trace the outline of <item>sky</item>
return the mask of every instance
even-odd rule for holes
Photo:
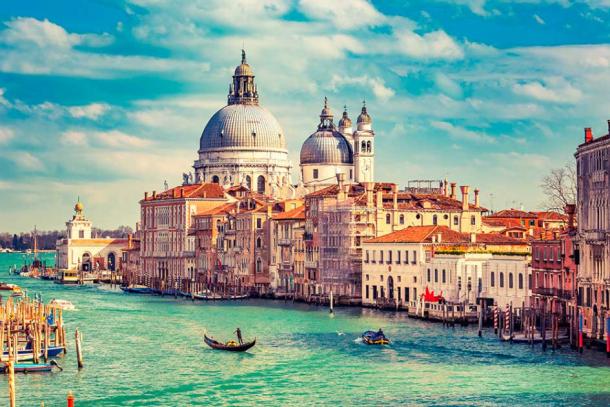
[[[162,190],[165,181],[175,186],[196,160],[200,133],[213,113],[224,106],[233,69],[240,61],[242,46],[256,75],[261,105],[270,110],[284,127],[293,168],[293,182],[298,182],[299,151],[304,140],[315,131],[325,95],[337,117],[345,104],[354,121],[365,99],[376,134],[376,180],[398,183],[401,187],[415,179],[445,179],[480,189],[482,205],[495,210],[509,207],[540,208],[544,200],[538,184],[548,171],[572,161],[576,146],[583,141],[583,127],[592,127],[595,136],[608,133],[610,82],[610,0],[571,1],[567,0],[428,0],[424,1],[308,0],[186,0],[8,1],[0,5],[0,232],[63,229],[78,196],[84,204],[86,216],[99,228],[134,225],[139,217],[139,202],[145,191]]]

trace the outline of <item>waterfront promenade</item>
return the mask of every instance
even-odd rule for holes
[[[545,405],[607,405],[610,401],[610,368],[604,353],[590,352],[581,355],[568,349],[553,352],[500,342],[488,329],[481,340],[476,334],[476,327],[447,329],[440,325],[407,318],[404,314],[355,308],[338,308],[334,318],[329,317],[327,309],[309,305],[257,300],[232,303],[198,303],[170,298],[128,295],[102,286],[66,287],[43,281],[7,276],[8,266],[20,261],[0,253],[0,280],[15,282],[31,291],[42,292],[45,300],[56,298],[72,300],[78,310],[66,314],[67,331],[73,333],[77,326],[84,336],[85,368],[77,372],[72,333],[68,337],[68,355],[60,362],[66,371],[48,375],[17,375],[17,405],[63,405],[68,389],[74,391],[78,406],[225,405],[371,405],[376,404]],[[203,330],[223,339],[231,335],[238,325],[246,338],[257,335],[258,345],[248,353],[239,355],[214,351],[203,345]],[[392,345],[384,348],[369,347],[356,340],[363,330],[381,328],[393,339]],[[6,377],[0,378],[0,394],[6,394]]]

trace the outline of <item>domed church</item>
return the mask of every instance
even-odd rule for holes
[[[213,115],[206,125],[200,138],[199,157],[194,163],[195,177],[196,182],[210,182],[219,183],[226,187],[241,185],[260,193],[276,197],[294,195],[294,188],[291,184],[291,163],[288,156],[284,131],[274,116],[267,110],[259,105],[259,97],[253,70],[247,62],[245,53],[242,49],[241,64],[236,67],[232,82],[229,87],[228,104]]]
[[[372,182],[374,178],[374,133],[372,129],[372,120],[367,110],[364,102],[361,113],[358,117],[356,131],[352,130],[352,122],[345,108],[337,127],[334,123],[332,110],[328,107],[328,100],[325,98],[317,130],[306,139],[301,149],[300,156],[301,177],[304,187],[311,192],[337,183],[337,174],[343,174],[343,178],[347,183],[360,182]]]

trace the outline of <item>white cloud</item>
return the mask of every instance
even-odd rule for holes
[[[395,91],[385,85],[384,80],[378,77],[374,77],[372,78],[366,75],[354,77],[335,75],[333,75],[331,79],[330,86],[331,89],[336,90],[341,87],[345,86],[356,85],[372,91],[376,98],[382,101],[386,101],[390,98],[395,95]]]
[[[411,31],[401,31],[395,34],[398,42],[397,47],[398,51],[406,55],[419,59],[459,59],[463,58],[464,54],[462,47],[452,38],[443,31],[439,30],[420,35]]]
[[[44,171],[45,167],[42,161],[29,152],[23,151],[12,151],[5,155],[16,164],[20,168],[24,170],[37,172]]]
[[[435,128],[443,131],[450,136],[454,138],[472,141],[488,143],[494,143],[496,140],[492,137],[484,133],[478,132],[455,126],[451,123],[442,121],[434,121],[430,124]]]
[[[72,130],[63,132],[60,137],[60,142],[65,145],[82,146],[86,144],[86,138],[87,138],[85,133],[80,131],[73,131]]]
[[[449,77],[445,73],[438,72],[435,76],[434,80],[436,85],[442,92],[454,98],[462,98],[462,89],[459,83]]]
[[[101,116],[109,110],[110,106],[104,103],[93,103],[83,106],[73,106],[68,108],[68,111],[72,117],[77,118],[86,118],[94,120],[98,119]]]
[[[511,152],[499,153],[494,153],[490,154],[491,159],[500,166],[503,166],[510,171],[511,168],[514,169],[517,163],[519,167],[527,167],[538,170],[548,170],[549,168],[553,168],[552,161],[549,157],[544,155],[531,153],[523,153],[512,151]]]
[[[0,127],[0,144],[6,143],[11,140],[14,136],[14,132],[11,128],[5,127]]]
[[[153,143],[149,140],[144,139],[131,135],[127,134],[117,130],[112,130],[105,132],[97,132],[95,135],[98,140],[104,144],[110,147],[124,147],[131,148],[129,147],[139,148],[148,146]]]
[[[327,21],[342,29],[358,29],[364,26],[374,26],[386,22],[386,17],[381,13],[367,0],[335,0],[331,1],[323,0],[300,0],[298,6],[301,11],[309,17],[320,20]]]
[[[536,81],[513,84],[513,91],[517,94],[524,95],[539,100],[547,102],[552,102],[566,104],[576,104],[582,97],[582,92],[562,79],[550,79],[546,84]]]
[[[537,14],[534,14],[533,17],[535,21],[539,24],[544,25],[546,24],[544,20]]]

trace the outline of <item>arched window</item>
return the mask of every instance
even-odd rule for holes
[[[400,224],[404,224],[404,219],[405,221],[404,215],[401,214],[399,218],[399,220]]]
[[[504,287],[504,276],[503,272],[500,272],[499,277],[500,277],[499,280],[499,285],[501,288]]]
[[[257,179],[257,192],[263,194],[265,193],[265,178],[261,175],[259,175]]]
[[[518,287],[519,289],[523,289],[523,274],[521,273],[519,273],[518,278]]]
[[[367,144],[366,150],[369,154],[371,151],[371,143],[372,142],[368,141],[367,141],[366,145]]]
[[[110,271],[115,271],[116,267],[116,257],[114,253],[112,252],[108,254],[107,259],[107,269]]]
[[[509,288],[511,288],[512,289],[514,285],[513,280],[513,273],[509,273],[508,280]]]
[[[215,183],[219,183],[219,177],[216,175],[215,174],[212,178],[212,182]]]
[[[251,176],[247,175],[245,178],[246,182],[246,185],[249,190],[253,189],[252,188],[252,180]]]
[[[386,224],[390,224],[391,222],[391,216],[388,212],[388,214],[386,214]]]
[[[457,215],[456,216],[455,215],[453,219],[453,223],[455,226],[459,225],[459,220]]]
[[[494,287],[495,285],[495,273],[493,272],[491,272],[491,280],[490,278],[491,282],[490,283],[491,287]]]
[[[261,273],[262,271],[262,262],[261,258],[257,258],[256,263],[256,273]]]
[[[446,283],[446,271],[444,268],[442,271],[442,283]]]
[[[476,225],[476,218],[473,214],[471,217],[471,225],[474,225],[472,226]]]
[[[438,269],[435,269],[434,272],[434,282],[437,283],[438,283]]]
[[[438,220],[437,215],[433,215],[432,221],[433,225],[437,225],[438,224]]]
[[[257,248],[261,248],[262,246],[262,242],[260,237],[258,237],[256,241],[256,246]]]
[[[361,152],[366,152],[366,142],[364,141],[362,141],[361,146]]]

